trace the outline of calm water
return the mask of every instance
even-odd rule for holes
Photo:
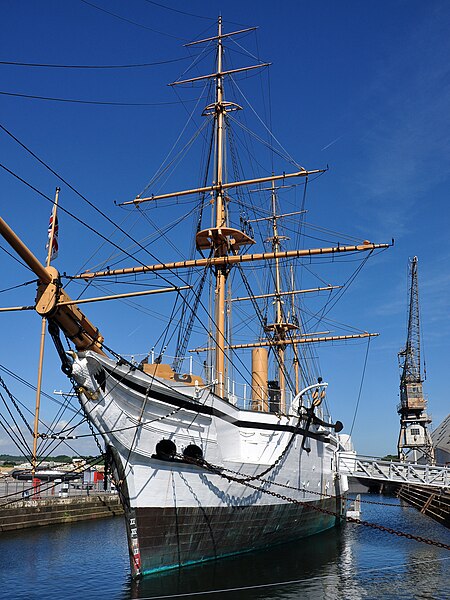
[[[279,546],[273,549],[146,578],[137,584],[130,582],[124,523],[121,518],[111,519],[31,530],[27,532],[0,534],[0,598],[16,600],[53,599],[70,600],[127,600],[131,598],[153,598],[178,594],[177,598],[222,600],[327,599],[450,599],[450,551],[379,532],[357,525],[349,525],[294,544]],[[410,508],[401,506],[396,499],[368,496],[361,496],[365,499],[393,502],[395,507],[364,505],[363,519],[450,544],[450,531]]]

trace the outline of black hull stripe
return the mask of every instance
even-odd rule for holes
[[[157,390],[149,388],[118,373],[104,367],[109,376],[110,376],[124,386],[144,396],[151,393],[151,397],[170,405],[198,413],[216,417],[238,427],[274,431],[286,431],[318,440],[324,442],[328,442],[328,431],[325,435],[312,432],[308,430],[290,425],[275,424],[249,421],[235,419],[235,418],[214,407],[205,405],[187,400],[180,395],[176,394],[163,393]]]

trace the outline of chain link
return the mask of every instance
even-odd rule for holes
[[[284,449],[276,460],[268,467],[263,471],[257,475],[245,477],[240,479],[240,482],[243,483],[250,481],[258,480],[265,475],[274,469],[281,461],[284,457],[288,451],[297,434],[297,431],[300,427],[300,418],[291,437],[287,443]],[[234,472],[237,476],[241,474],[237,472]],[[228,471],[234,473],[228,469],[223,469]],[[218,468],[213,465],[213,467]]]
[[[261,479],[262,483],[269,483],[288,489],[295,491],[306,492],[311,494],[320,496],[324,498],[333,498],[337,499],[341,497],[322,493],[305,488],[301,488],[280,483],[275,481],[271,482],[267,480]],[[360,503],[383,506],[398,507],[398,504],[365,500],[366,499],[360,499]],[[240,475],[240,473],[227,468],[223,468],[222,470],[229,472],[235,475]],[[263,472],[252,479],[258,479],[265,473]],[[243,482],[247,480],[247,478],[240,480]],[[354,498],[349,498],[349,500],[354,500]],[[405,508],[414,508],[409,506],[408,506]]]
[[[86,421],[98,448],[101,456],[104,460],[105,458],[105,452],[100,443],[98,440],[97,435],[90,420],[88,418]]]

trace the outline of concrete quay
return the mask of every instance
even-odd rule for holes
[[[105,493],[96,493],[91,495],[62,498],[58,497],[50,497],[38,499],[25,499],[9,504],[0,505],[0,532],[19,530],[27,528],[36,527],[87,520],[112,517],[124,514],[117,494]]]

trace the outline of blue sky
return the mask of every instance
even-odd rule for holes
[[[334,311],[333,319],[382,334],[371,343],[363,389],[354,432],[355,445],[360,453],[379,455],[395,451],[399,427],[397,411],[399,377],[396,356],[406,339],[408,257],[418,255],[423,344],[428,376],[425,387],[435,426],[447,415],[449,408],[446,380],[450,282],[448,232],[450,66],[450,8],[447,1],[287,2],[165,2],[102,0],[4,2],[2,9],[0,60],[73,65],[119,65],[184,59],[149,68],[105,70],[45,69],[0,64],[2,74],[0,92],[91,101],[155,104],[151,106],[118,106],[58,102],[0,94],[1,124],[113,219],[130,227],[138,239],[153,232],[148,223],[114,206],[113,202],[130,199],[143,189],[173,145],[202,88],[196,87],[175,91],[166,85],[178,78],[190,64],[183,42],[214,34],[216,16],[222,12],[226,31],[257,25],[259,30],[237,41],[250,52],[273,65],[260,77],[242,77],[237,81],[246,96],[255,98],[254,108],[297,162],[311,169],[330,166],[328,173],[308,187],[308,220],[323,227],[380,243],[396,239],[395,247],[370,260]],[[133,309],[125,321],[123,307],[100,305],[86,310],[113,348],[125,354],[146,352],[164,327],[158,315],[167,305],[167,298],[139,302],[150,315]],[[120,245],[127,245],[107,222],[0,130],[0,162],[50,197],[60,184],[62,206]],[[0,171],[1,215],[43,260],[50,203],[4,171]],[[359,343],[320,348],[323,377],[329,381],[333,415],[350,427],[358,395],[367,344]],[[34,382],[40,324],[35,313],[1,314],[0,364]],[[105,261],[112,251],[67,215],[60,215],[60,255],[54,266],[70,274]],[[189,155],[167,184],[165,191],[198,185],[199,162]],[[26,270],[1,251],[2,290],[33,278]],[[44,390],[67,389],[51,342],[47,343]],[[33,285],[0,294],[0,305],[33,304]],[[31,409],[33,394],[0,372],[16,395]],[[242,49],[235,45],[229,55],[234,67],[252,64]],[[171,223],[186,206],[164,207],[160,223]],[[173,248],[161,242],[151,248],[161,260],[173,255]],[[326,265],[323,272],[337,285],[350,274],[335,276]],[[49,422],[55,407],[45,400],[42,415]],[[210,72],[211,63],[205,60],[191,75]],[[0,452],[13,450],[0,434]],[[251,110],[246,109],[250,124],[260,125]],[[178,250],[189,241],[179,238]],[[96,451],[85,443],[82,449]]]

